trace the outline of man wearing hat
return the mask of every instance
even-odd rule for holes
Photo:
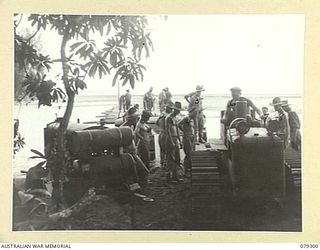
[[[182,147],[180,138],[179,133],[176,116],[179,114],[182,109],[182,107],[181,102],[175,102],[173,108],[173,112],[168,115],[165,119],[165,126],[167,134],[166,143],[166,149],[167,165],[168,171],[167,176],[167,180],[170,182],[183,182],[183,180],[179,178],[178,177],[178,169],[180,166],[180,148]]]
[[[247,103],[248,108],[247,109],[248,115],[249,113],[250,108],[251,108],[260,115],[258,116],[262,118],[262,114],[259,108],[255,106],[253,102],[249,99],[241,96],[241,92],[242,90],[238,87],[234,87],[230,89],[231,93],[232,99],[228,101],[227,105],[226,110],[224,113],[224,115],[222,119],[221,117],[221,122],[223,123],[228,127],[232,121],[236,118],[235,115],[235,110],[236,102],[239,101],[246,101]]]
[[[270,105],[274,107],[274,109],[278,114],[279,127],[280,127],[278,132],[277,133],[278,136],[283,140],[284,144],[284,148],[286,148],[288,144],[289,134],[289,126],[288,119],[287,115],[282,107],[282,103],[283,104],[280,97],[275,97],[270,104]]]
[[[193,117],[197,115],[197,111],[195,107],[193,107],[193,108],[189,110],[188,116],[184,117],[178,124],[179,129],[183,132],[183,137],[182,142],[184,153],[185,151],[184,165],[186,172],[191,172],[191,152],[195,150],[194,129],[194,121]]]
[[[203,143],[204,141],[202,137],[203,137],[203,126],[199,126],[199,124],[202,124],[204,119],[202,111],[203,111],[202,102],[203,98],[201,96],[202,91],[204,91],[203,85],[197,85],[196,87],[196,91],[190,93],[184,96],[184,97],[189,104],[188,106],[188,110],[196,109],[196,112],[194,118],[193,116],[195,135],[195,141]]]
[[[124,118],[125,120],[125,122],[120,126],[127,126],[131,128],[134,131],[136,127],[136,125],[139,119],[140,114],[136,106],[134,106],[129,108]]]
[[[165,110],[160,116],[157,120],[156,123],[160,129],[159,138],[160,156],[160,163],[162,168],[165,168],[166,166],[166,149],[165,151],[166,143],[166,138],[165,119],[172,111],[172,109],[174,105],[172,102],[168,102],[166,105]]]
[[[139,185],[136,185],[139,187],[135,187],[135,184],[131,186],[135,188],[140,188],[140,184],[142,187],[147,185],[148,179],[148,175],[149,171],[147,167],[140,157],[137,154],[135,139],[133,139],[131,144],[130,145],[123,148],[123,152],[131,154],[134,160],[137,164],[137,168],[133,171],[135,175]],[[131,128],[133,133],[136,129],[137,123],[139,119],[140,114],[136,106],[133,106],[128,109],[126,117],[125,115],[125,122],[120,126],[122,127],[126,126]]]
[[[126,90],[125,99],[125,111],[129,109],[131,105],[131,94],[129,89]]]
[[[296,150],[299,151],[301,148],[301,137],[300,128],[301,126],[299,117],[296,112],[291,109],[290,105],[287,100],[283,100],[282,103],[282,107],[284,111],[288,114],[288,120],[290,131],[290,139],[291,147]]]

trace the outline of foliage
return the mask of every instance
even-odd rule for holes
[[[136,81],[143,81],[143,71],[145,67],[139,63],[139,62],[144,51],[147,58],[153,48],[149,32],[145,32],[148,24],[146,17],[140,16],[122,16],[112,15],[108,16],[92,15],[48,15],[30,14],[27,19],[32,27],[36,29],[35,34],[28,37],[23,37],[19,32],[18,24],[16,19],[15,26],[14,46],[15,50],[15,62],[19,69],[25,71],[25,78],[21,84],[25,91],[27,96],[33,100],[38,99],[38,106],[45,105],[49,106],[60,99],[65,100],[66,96],[61,88],[57,88],[57,83],[51,80],[44,80],[54,63],[61,62],[61,58],[53,60],[49,55],[45,55],[40,52],[32,42],[36,33],[51,30],[55,31],[62,36],[68,35],[68,42],[74,42],[69,46],[67,59],[68,71],[68,86],[65,86],[75,93],[86,88],[85,78],[88,76],[93,78],[98,76],[100,79],[104,76],[114,73],[113,80],[113,86],[118,80],[123,85],[129,84],[134,89]],[[101,49],[96,43],[96,39],[104,41]],[[15,19],[21,18],[18,14]],[[96,38],[98,33],[101,38]]]
[[[57,207],[62,200],[62,184],[64,169],[66,162],[65,134],[72,112],[76,94],[87,87],[86,76],[93,78],[97,76],[101,77],[114,73],[113,86],[118,82],[125,86],[128,82],[133,89],[137,81],[143,80],[143,72],[145,68],[140,62],[143,51],[148,58],[153,45],[149,34],[146,30],[148,23],[146,18],[141,16],[123,16],[75,15],[48,15],[30,14],[27,19],[31,27],[36,29],[35,33],[27,38],[19,34],[18,29],[23,16],[16,15],[14,33],[15,65],[26,74],[21,84],[25,91],[25,97],[38,100],[38,106],[44,105],[49,106],[60,99],[67,101],[65,112],[59,127],[55,142],[50,152],[56,152],[46,155],[51,169],[54,183],[53,194]],[[54,29],[61,38],[60,51],[60,58],[52,59],[49,55],[45,55],[40,52],[32,41],[38,32],[49,32]],[[51,79],[45,79],[53,64],[58,62],[62,65],[61,80],[65,90],[60,89],[57,83]],[[33,151],[37,155],[32,158],[43,158],[40,152]],[[98,45],[99,40],[104,42],[102,47]]]

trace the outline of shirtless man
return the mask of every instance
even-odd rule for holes
[[[144,96],[143,103],[144,109],[150,112],[154,109],[154,103],[155,99],[153,93],[152,94],[153,90],[153,87],[150,87],[150,89]]]
[[[138,154],[145,165],[149,170],[150,166],[150,156],[149,158],[150,150],[150,138],[149,134],[151,130],[151,128],[146,124],[150,117],[151,117],[151,113],[149,111],[143,110],[141,117],[139,121],[136,126],[136,128],[134,132],[137,142],[137,148]]]
[[[159,138],[160,156],[160,163],[162,168],[166,168],[166,149],[165,151],[166,143],[166,138],[165,122],[165,118],[172,112],[172,108],[174,104],[172,102],[168,102],[165,108],[165,110],[160,116],[157,120],[156,123],[159,127],[160,129]]]
[[[179,129],[183,132],[183,137],[182,141],[183,149],[185,153],[184,164],[185,170],[190,173],[191,169],[191,152],[195,150],[195,143],[194,128],[193,119],[196,114],[197,116],[197,112],[196,108],[194,108],[189,110],[189,112],[188,116],[184,117],[178,124]]]
[[[166,144],[166,148],[167,166],[168,170],[167,177],[167,181],[175,183],[185,181],[182,179],[178,178],[178,169],[180,166],[180,148],[182,148],[181,140],[180,139],[176,116],[179,114],[182,109],[182,106],[180,102],[175,102],[174,106],[173,107],[173,112],[168,115],[165,119],[165,126],[167,135]]]

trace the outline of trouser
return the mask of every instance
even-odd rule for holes
[[[150,160],[150,146],[146,143],[140,140],[137,146],[138,154],[142,161],[149,170]]]
[[[125,105],[125,111],[126,111],[130,108],[131,104],[132,103],[126,102]]]
[[[159,135],[159,136],[158,140],[159,138],[160,155],[160,163],[162,167],[166,166],[166,137],[165,131],[161,131]]]
[[[165,111],[165,106],[167,106],[163,103],[162,102],[159,106],[160,112],[161,113]]]
[[[204,127],[204,119],[203,114],[201,111],[198,115],[198,136],[199,140],[204,139],[203,131]]]
[[[172,145],[168,137],[166,144],[166,146],[167,168],[171,178],[173,179],[177,179],[178,175],[177,176],[178,170],[178,169],[180,166],[180,159],[179,142],[177,137],[173,137],[172,140],[173,138],[174,145]]]
[[[300,129],[293,129],[290,131],[290,135],[291,147],[296,150],[299,151],[301,147],[301,134],[299,130]]]
[[[191,165],[192,167],[191,160],[191,152],[195,150],[195,146],[194,135],[184,135],[182,141],[184,153],[185,153],[184,164],[185,169],[191,170]]]
[[[194,129],[195,141],[198,141],[199,131],[199,112],[197,112],[192,118],[194,126]]]

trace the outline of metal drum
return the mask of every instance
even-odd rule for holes
[[[130,127],[122,127],[120,128],[115,128],[95,129],[91,129],[76,131],[73,132],[68,143],[68,147],[70,152],[74,153],[87,152],[99,152],[105,150],[103,149],[117,148],[131,145],[133,138],[133,133]]]

